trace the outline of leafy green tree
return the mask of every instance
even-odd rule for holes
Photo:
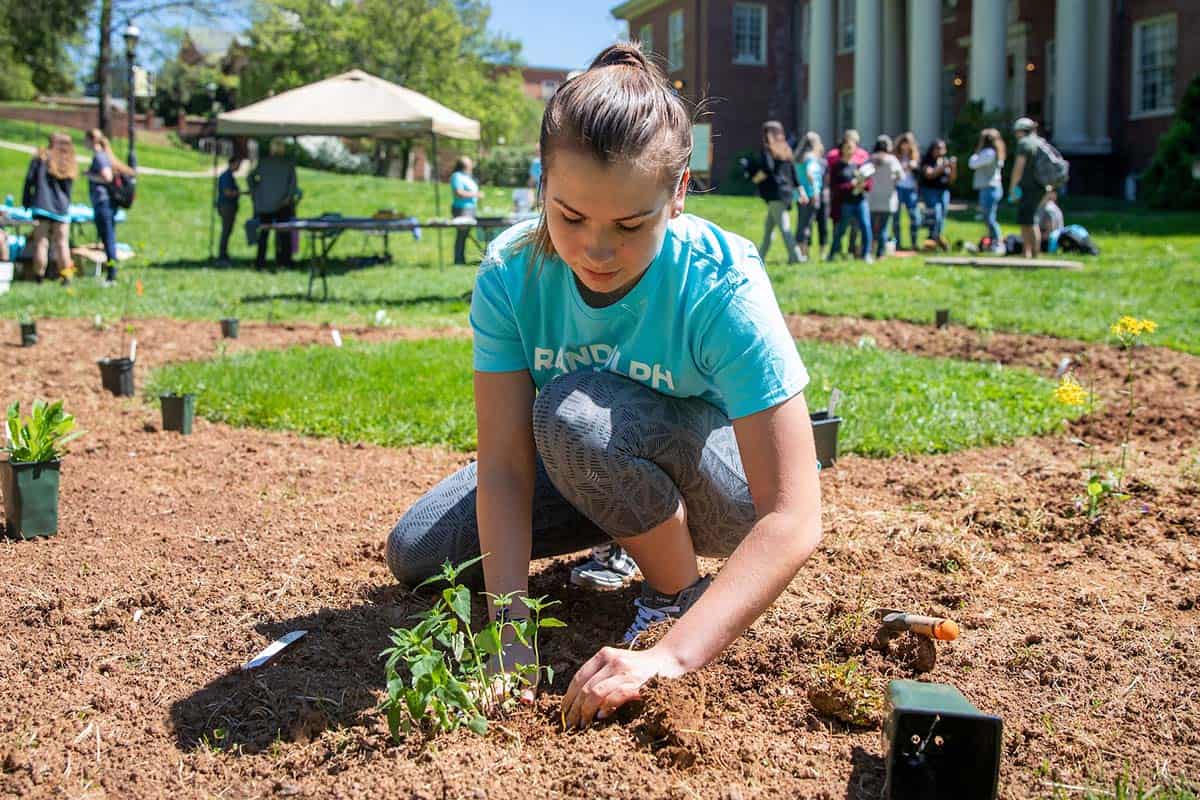
[[[1183,97],[1171,126],[1160,140],[1153,160],[1141,179],[1142,193],[1150,207],[1165,209],[1200,209],[1200,181],[1193,176],[1193,170],[1200,159],[1200,75],[1192,79]]]
[[[480,120],[485,144],[521,136],[538,114],[537,102],[523,95],[521,76],[515,71],[499,72],[494,65],[517,62],[520,43],[487,31],[490,6],[481,0],[361,0],[355,3],[332,4],[325,0],[266,0],[259,6],[250,35],[252,41],[249,65],[242,79],[240,96],[243,103],[357,68],[422,93],[463,114]]]
[[[39,94],[64,93],[73,86],[72,67],[69,48],[80,43],[87,20],[87,12],[94,0],[0,0],[0,100],[27,100]]]

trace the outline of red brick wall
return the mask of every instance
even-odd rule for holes
[[[52,127],[76,129],[85,131],[96,127],[98,112],[95,107],[62,108],[16,107],[0,105],[0,118],[29,121]],[[185,138],[199,136],[206,122],[203,118],[190,117],[185,120],[181,119],[178,131]],[[128,118],[125,111],[115,109],[110,110],[111,130],[114,137],[123,136],[128,128]],[[148,123],[146,114],[137,114],[135,120],[138,130],[146,130]],[[160,118],[152,117],[149,120],[149,130],[162,130],[165,126]]]

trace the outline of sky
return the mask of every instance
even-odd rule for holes
[[[625,23],[613,18],[610,12],[620,0],[492,0],[492,15],[489,27],[494,31],[507,34],[523,43],[522,55],[527,65],[584,69],[594,55],[625,33]]]

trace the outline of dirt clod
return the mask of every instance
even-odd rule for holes
[[[652,679],[641,689],[642,701],[642,712],[634,728],[640,741],[653,749],[662,763],[677,767],[693,766],[703,753],[702,733],[707,692],[704,679],[700,673],[690,673],[678,679]]]

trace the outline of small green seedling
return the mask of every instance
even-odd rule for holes
[[[21,418],[19,402],[12,402],[7,411],[7,443],[3,449],[9,453],[11,461],[15,463],[41,463],[59,460],[65,453],[65,445],[83,433],[75,430],[75,418],[63,410],[63,402],[46,403],[42,400],[34,400],[31,417]]]
[[[471,630],[471,599],[469,590],[458,582],[462,571],[484,559],[486,554],[454,566],[447,559],[440,572],[417,587],[446,583],[433,607],[412,616],[419,622],[411,628],[393,628],[390,638],[392,645],[380,654],[386,658],[386,695],[379,709],[386,715],[390,732],[395,740],[416,727],[432,734],[452,731],[463,725],[478,734],[486,734],[488,717],[508,713],[516,704],[511,692],[535,685],[543,669],[548,682],[553,679],[553,669],[539,666],[539,630],[566,626],[561,620],[543,615],[545,610],[557,603],[544,597],[523,599],[532,616],[528,619],[512,619],[503,613],[473,634]],[[506,629],[510,629],[512,638],[534,651],[534,664],[504,664]],[[486,593],[498,611],[511,607],[517,593],[499,595]],[[498,692],[492,688],[498,684],[506,689]]]

